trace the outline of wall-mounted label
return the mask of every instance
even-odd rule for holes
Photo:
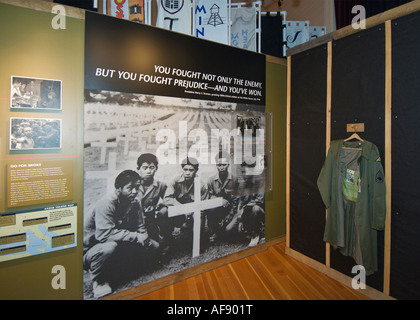
[[[9,162],[7,166],[7,207],[13,207],[24,206],[63,201],[70,201],[73,197],[73,160],[32,161]]]
[[[54,206],[38,210],[21,212],[12,214],[0,215],[0,262],[40,254],[72,247],[76,246],[77,224],[77,204],[68,204],[66,205]]]

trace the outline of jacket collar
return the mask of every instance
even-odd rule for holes
[[[363,142],[361,141],[356,140],[354,141],[344,141],[344,139],[341,139],[339,145],[339,150],[341,150],[343,146],[344,147],[356,148],[360,148],[362,149],[362,153],[361,156],[368,160],[369,160],[371,152],[372,146],[372,144],[368,141],[364,140]]]

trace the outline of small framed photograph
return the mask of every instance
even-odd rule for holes
[[[45,79],[11,76],[11,94],[10,98],[11,103],[10,105],[11,109],[19,108],[20,109],[30,109],[39,111],[46,110],[62,110],[62,85],[61,80]]]
[[[62,119],[31,118],[10,118],[10,129],[9,150],[26,150],[49,149],[61,149],[62,131]]]
[[[252,130],[252,136],[254,137],[256,134],[256,130],[262,128],[261,123],[261,117],[259,116],[241,115],[237,115],[236,123],[237,129],[238,127],[243,136],[244,135],[244,131],[247,130]]]

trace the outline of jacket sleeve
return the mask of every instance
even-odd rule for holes
[[[370,210],[371,216],[371,227],[376,230],[380,231],[384,229],[385,225],[386,211],[386,194],[385,177],[383,168],[379,152],[376,146],[373,146],[371,156],[370,154],[369,187]]]
[[[334,158],[332,150],[330,148],[323,166],[318,177],[317,184],[319,190],[323,201],[327,209],[330,207],[331,203],[331,189],[332,183],[331,185]]]
[[[172,181],[172,182],[168,184],[165,192],[163,202],[165,205],[166,206],[171,206],[180,205],[180,202],[177,202],[175,192],[176,194],[176,181]]]
[[[95,217],[96,230],[95,234],[96,238],[99,242],[111,241],[124,242],[137,242],[137,232],[124,229],[119,229],[116,222],[115,215],[115,209],[107,201],[103,201],[99,202],[96,208]]]

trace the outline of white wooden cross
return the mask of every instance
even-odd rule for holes
[[[102,125],[101,128],[100,132],[99,141],[92,142],[91,145],[93,147],[98,147],[101,149],[100,164],[104,164],[106,159],[106,154],[107,148],[116,147],[117,147],[117,142],[108,142],[108,137],[106,133],[106,130],[104,125]]]
[[[194,202],[173,206],[168,206],[168,217],[172,217],[184,214],[193,213],[193,218],[194,222],[193,229],[193,247],[192,256],[196,257],[200,255],[200,245],[201,223],[201,211],[215,208],[223,206],[223,199],[222,197],[204,200],[201,199],[201,181],[199,177],[196,177],[194,181]]]
[[[138,137],[135,136],[136,131],[131,130],[131,128],[127,128],[129,129],[122,129],[117,136],[116,140],[118,144],[121,141],[123,141],[124,151],[124,155],[128,155],[129,153],[129,146],[130,142],[134,142],[138,141]]]

